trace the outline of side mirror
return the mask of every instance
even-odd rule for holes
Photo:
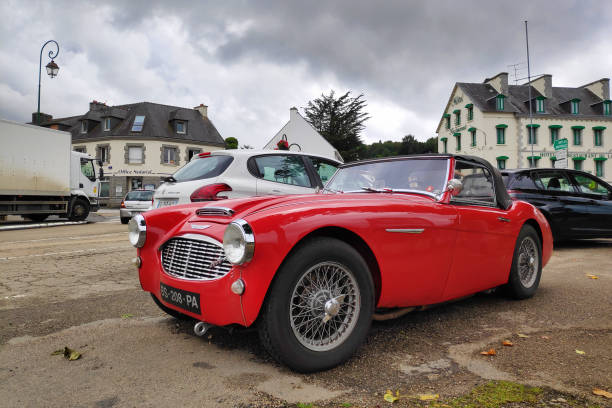
[[[452,196],[456,196],[461,193],[462,189],[463,189],[463,185],[461,181],[457,179],[452,179],[447,182],[447,185],[445,191],[446,191],[450,192]]]
[[[99,179],[102,179],[104,176],[104,171],[102,167],[99,167]]]

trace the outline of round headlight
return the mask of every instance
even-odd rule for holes
[[[144,217],[140,213],[132,218],[129,222],[128,226],[129,236],[130,243],[135,247],[140,248],[144,245],[146,238],[146,225]]]
[[[246,221],[239,219],[229,224],[225,231],[223,241],[223,246],[225,254],[227,260],[233,264],[241,264],[250,261],[252,258],[254,250],[254,238],[252,230],[250,226]]]

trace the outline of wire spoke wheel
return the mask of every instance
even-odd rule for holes
[[[359,287],[352,272],[342,264],[334,262],[322,262],[309,268],[299,279],[292,292],[289,311],[291,327],[296,338],[304,347],[314,351],[324,351],[336,348],[350,336],[355,327],[359,316],[361,303]]]
[[[518,267],[519,280],[525,288],[529,288],[534,285],[538,274],[539,260],[539,254],[537,246],[533,239],[529,236],[524,238],[521,242],[519,250]]]

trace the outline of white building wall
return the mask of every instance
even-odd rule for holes
[[[269,141],[263,147],[263,149],[272,150],[277,149],[277,144],[285,135],[292,151],[300,151],[319,155],[343,162],[342,158],[336,149],[322,136],[301,116],[296,108],[290,108],[290,121]]]

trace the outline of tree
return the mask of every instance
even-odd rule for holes
[[[369,118],[368,114],[363,110],[367,106],[362,94],[354,98],[350,96],[350,91],[337,98],[335,97],[335,93],[332,89],[329,95],[320,94],[322,96],[309,102],[304,111],[307,121],[333,146],[337,149],[345,161],[351,161],[359,158],[359,154],[360,148],[363,144],[360,137],[360,133],[365,127],[363,123]]]
[[[225,139],[226,149],[237,149],[238,147],[238,140],[234,137],[229,137]]]

